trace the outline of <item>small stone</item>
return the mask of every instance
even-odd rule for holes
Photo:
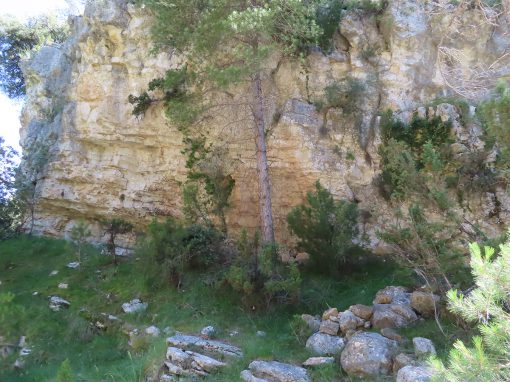
[[[153,325],[146,328],[145,331],[146,334],[151,336],[156,337],[160,336],[160,329]]]
[[[313,367],[320,366],[326,364],[331,364],[335,362],[335,358],[333,357],[311,357],[306,360],[303,364],[304,367]]]
[[[59,289],[68,289],[68,284],[66,283],[59,283],[58,286]]]
[[[433,372],[431,368],[426,366],[413,366],[409,365],[404,367],[399,370],[397,375],[396,382],[428,382],[432,380]]]
[[[353,305],[348,309],[356,316],[365,320],[369,320],[372,316],[373,312],[373,307],[360,304],[355,304],[357,305]]]
[[[239,335],[239,332],[235,330],[233,332],[232,330],[229,334],[230,337],[235,337]]]
[[[216,333],[216,331],[215,327],[211,326],[207,326],[203,328],[202,327],[201,333],[200,331],[201,336],[207,339],[211,339],[215,337]]]
[[[413,337],[413,342],[415,353],[415,355],[419,358],[426,358],[430,356],[431,355],[435,355],[436,351],[435,347],[433,343],[430,339],[419,337],[415,337],[414,339]]]
[[[354,330],[360,326],[362,326],[364,323],[360,318],[355,315],[351,311],[347,310],[348,311],[342,312],[339,316],[339,322],[340,330],[344,333],[345,333],[350,330]]]
[[[263,331],[257,331],[256,334],[257,337],[266,337],[267,335],[267,333]]]
[[[404,341],[404,337],[398,333],[398,332],[393,329],[389,328],[384,328],[380,331],[383,336],[389,339],[394,340],[398,342],[402,342]]]
[[[39,294],[39,292],[35,291],[31,294],[34,296],[40,295]]]
[[[68,301],[58,296],[51,296],[50,299],[49,306],[51,310],[55,311],[59,311],[63,308],[69,308],[70,304]]]
[[[130,301],[130,302],[122,304],[122,308],[125,313],[133,313],[143,311],[147,309],[148,305],[147,303],[142,303],[140,299],[134,299]]]
[[[367,330],[371,328],[372,324],[371,325],[371,321],[366,321],[364,324],[364,329],[368,329]]]
[[[303,314],[302,316],[301,314],[301,319],[305,322],[312,332],[313,333],[315,333],[319,331],[321,323],[321,320],[317,317],[312,316],[308,314]]]
[[[335,336],[338,334],[340,328],[340,324],[337,322],[327,319],[329,320],[322,321],[320,327],[319,332]]]
[[[337,308],[330,308],[324,312],[322,316],[322,320],[327,320],[331,318],[331,317],[335,317],[338,316],[338,312]]]
[[[440,297],[428,292],[416,291],[411,294],[411,307],[421,315],[424,317],[434,317],[436,309],[438,309],[438,305],[440,301]]]
[[[59,272],[57,270],[53,270],[49,275],[50,276],[54,276],[58,274]]]
[[[305,346],[316,354],[321,356],[330,355],[335,355],[340,353],[344,347],[345,343],[343,339],[337,336],[332,336],[327,334],[321,333],[315,333],[308,339]]]
[[[163,333],[166,335],[170,335],[175,333],[175,331],[170,327],[168,326],[163,329]]]
[[[80,263],[78,262],[71,262],[67,264],[66,267],[70,269],[75,269],[79,267],[80,265]]]
[[[413,365],[414,363],[414,359],[408,355],[403,353],[401,353],[396,356],[394,361],[393,364],[393,372],[396,373],[402,368],[409,365]]]

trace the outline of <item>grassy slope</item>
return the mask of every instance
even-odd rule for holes
[[[291,309],[279,307],[265,312],[252,311],[239,303],[239,299],[227,291],[211,288],[202,283],[199,275],[189,275],[182,291],[171,289],[149,291],[145,285],[143,273],[144,259],[132,259],[116,267],[110,264],[110,259],[89,248],[87,257],[81,270],[66,269],[65,264],[74,260],[71,248],[63,241],[40,238],[21,238],[0,243],[0,293],[10,292],[16,294],[9,311],[19,308],[12,317],[2,317],[0,309],[0,334],[13,341],[25,334],[33,350],[22,373],[12,371],[13,358],[0,362],[0,381],[54,381],[59,365],[68,357],[78,381],[140,381],[145,368],[161,366],[165,351],[164,338],[156,339],[136,353],[127,346],[127,336],[120,331],[93,332],[79,310],[85,308],[90,312],[114,314],[140,328],[153,324],[161,328],[168,327],[185,332],[197,332],[206,325],[213,325],[220,330],[219,338],[229,338],[228,333],[236,329],[240,334],[230,340],[243,348],[246,358],[209,380],[224,381],[238,381],[240,371],[254,358],[277,359],[281,361],[302,362],[308,355],[301,340],[291,330],[290,323],[294,314],[301,313],[318,314],[331,305],[343,309],[354,303],[370,304],[376,291],[387,285],[409,284],[411,279],[401,272],[396,272],[394,267],[382,264],[370,265],[339,280],[309,277],[303,285],[302,305]],[[143,314],[132,316],[121,313],[121,304],[138,296],[149,303],[149,309]],[[443,341],[432,322],[408,330],[409,334],[428,336],[445,343],[439,347],[442,352],[451,341]],[[48,297],[54,293],[72,302],[69,311],[53,312],[48,308]],[[324,370],[316,379],[320,381],[336,380],[336,370]],[[70,284],[67,290],[57,288],[61,281]],[[267,331],[267,336],[262,338],[255,335],[257,330]],[[58,276],[48,276],[54,270],[59,270]]]

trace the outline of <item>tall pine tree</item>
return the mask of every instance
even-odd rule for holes
[[[271,189],[266,140],[268,113],[263,82],[270,74],[264,63],[275,53],[291,56],[297,56],[306,50],[307,45],[315,44],[321,32],[315,21],[315,14],[319,1],[293,0],[138,0],[153,11],[155,20],[153,30],[154,41],[159,51],[173,50],[185,57],[185,64],[181,69],[169,71],[165,79],[151,83],[149,89],[162,88],[166,95],[167,115],[184,130],[189,129],[205,110],[210,110],[214,98],[209,95],[217,89],[227,90],[234,85],[249,82],[248,103],[256,153],[259,195],[259,211],[264,242],[275,242],[272,210]],[[147,93],[134,99],[142,107],[141,112],[145,110],[143,104],[151,104]]]

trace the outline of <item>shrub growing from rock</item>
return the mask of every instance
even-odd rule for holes
[[[357,223],[358,215],[358,209],[356,204],[345,200],[336,201],[330,192],[317,181],[315,185],[316,191],[307,193],[307,204],[295,207],[286,218],[292,233],[299,238],[298,245],[299,249],[310,254],[310,268],[323,272],[334,272],[339,271],[342,265],[346,260],[350,249],[354,249],[353,240],[358,233]]]

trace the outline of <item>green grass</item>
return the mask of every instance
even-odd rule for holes
[[[376,292],[387,285],[410,285],[413,279],[393,265],[380,262],[368,262],[358,269],[349,269],[344,277],[330,278],[308,275],[303,283],[301,305],[294,307],[273,307],[266,310],[253,309],[241,303],[240,297],[225,289],[207,286],[200,274],[187,274],[181,291],[170,288],[150,291],[145,280],[145,260],[136,257],[123,262],[117,267],[111,264],[111,260],[91,247],[87,248],[83,266],[78,270],[67,269],[66,264],[74,260],[72,248],[65,241],[23,237],[0,243],[0,294],[13,293],[15,297],[6,310],[0,308],[0,335],[14,343],[24,334],[33,351],[23,372],[12,371],[15,356],[0,361],[0,381],[39,382],[54,381],[59,367],[65,359],[69,360],[78,381],[142,381],[145,370],[160,368],[165,354],[165,341],[163,336],[139,347],[136,351],[128,346],[128,336],[119,329],[100,331],[94,330],[86,318],[90,314],[108,313],[116,315],[133,326],[141,328],[151,325],[186,332],[195,333],[208,324],[219,329],[218,336],[240,346],[246,357],[233,364],[224,371],[210,378],[211,381],[239,381],[239,373],[254,359],[274,359],[284,362],[302,363],[309,354],[290,326],[294,315],[304,313],[319,314],[331,305],[343,310],[356,303],[370,304]],[[121,304],[134,298],[140,298],[149,303],[148,311],[135,315],[122,314]],[[55,294],[71,301],[71,307],[66,311],[52,312],[48,307],[48,297]],[[339,368],[329,366],[314,372],[316,381],[334,381],[338,374]],[[428,324],[411,330],[433,337],[435,329]],[[58,283],[69,283],[69,289],[58,289]],[[267,332],[267,337],[255,336],[258,329]],[[55,276],[49,276],[54,269],[60,272]],[[236,331],[240,334],[230,338],[231,331]]]

